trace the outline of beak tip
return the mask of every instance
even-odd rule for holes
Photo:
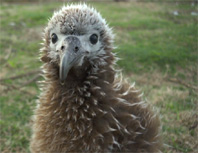
[[[65,83],[65,81],[64,80],[60,80],[60,84],[63,86]]]

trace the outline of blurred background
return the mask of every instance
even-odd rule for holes
[[[162,123],[162,133],[165,145],[163,152],[174,153],[178,152],[189,153],[198,152],[198,86],[198,5],[197,0],[108,0],[86,0],[85,2],[97,9],[108,22],[116,35],[115,42],[117,49],[113,51],[116,52],[121,59],[118,63],[118,67],[122,68],[125,76],[132,82],[136,81],[136,86],[144,92],[144,96],[149,102],[156,106],[160,114]],[[41,46],[43,30],[54,11],[58,10],[63,4],[74,3],[78,1],[28,0],[1,0],[0,5],[0,131],[0,152],[4,153],[9,152],[30,152],[28,149],[32,123],[31,118],[40,92],[37,81],[44,79],[40,75],[40,67],[42,64],[39,60],[39,50]]]

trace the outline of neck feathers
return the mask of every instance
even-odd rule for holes
[[[103,55],[91,60],[85,62],[81,69],[72,69],[69,73],[65,85],[61,85],[59,81],[58,70],[58,66],[49,63],[44,65],[45,86],[43,94],[40,99],[41,103],[46,106],[52,111],[48,112],[54,112],[53,116],[51,117],[52,121],[56,119],[56,124],[63,125],[66,129],[65,134],[75,140],[79,139],[83,137],[88,136],[87,133],[93,132],[93,120],[96,116],[100,117],[106,114],[108,110],[104,110],[103,108],[106,104],[103,102],[108,101],[113,98],[114,95],[112,89],[114,78],[115,73],[112,66],[114,59],[114,55],[111,53],[107,53]],[[67,127],[62,124],[67,124]],[[112,107],[105,107],[110,109]]]
[[[45,80],[48,84],[52,84],[55,86],[59,86],[60,89],[69,90],[73,90],[78,88],[83,87],[83,85],[89,82],[89,84],[93,84],[97,86],[104,86],[107,84],[113,84],[115,72],[113,68],[114,59],[114,55],[110,52],[106,52],[105,54],[99,55],[94,58],[90,59],[85,59],[85,60],[82,66],[78,67],[73,67],[69,72],[64,85],[61,85],[59,81],[59,68],[57,64],[55,63],[45,63],[43,67]]]

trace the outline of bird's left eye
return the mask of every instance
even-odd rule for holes
[[[90,41],[92,44],[96,44],[98,42],[98,38],[97,34],[92,34],[90,37]]]
[[[56,34],[54,32],[51,37],[51,39],[53,44],[57,42],[58,38]]]

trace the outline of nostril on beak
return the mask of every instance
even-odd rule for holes
[[[74,50],[76,53],[79,49],[79,47],[76,46]]]
[[[61,50],[64,50],[65,48],[65,46],[61,46]]]
[[[89,51],[85,51],[86,54],[89,54]]]

